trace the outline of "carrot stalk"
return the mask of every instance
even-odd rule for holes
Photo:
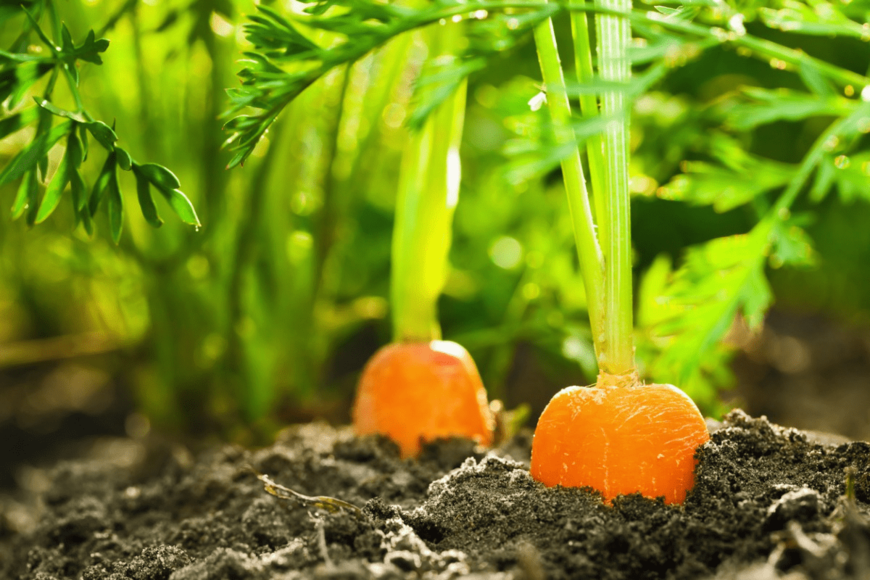
[[[437,315],[437,302],[446,278],[453,214],[458,199],[461,168],[459,158],[459,147],[462,134],[466,96],[466,82],[433,112],[419,131],[411,136],[411,141],[402,159],[392,247],[391,298],[394,342],[425,341],[441,339],[441,332]],[[461,28],[454,24],[435,27],[429,32],[430,55],[451,54],[461,37]]]
[[[598,239],[602,248],[607,248],[609,225],[607,218],[605,188],[605,162],[602,135],[596,134],[587,139],[586,149],[592,188]],[[588,26],[586,10],[576,10],[571,12],[571,20],[575,59],[576,76],[579,83],[591,83],[594,79],[593,61]],[[582,116],[587,119],[599,115],[599,106],[597,96],[591,92],[582,94],[579,98]],[[583,8],[586,4],[586,0],[569,0],[569,6]]]
[[[598,356],[601,374],[620,378],[615,382],[629,384],[637,381],[633,342],[630,217],[630,202],[628,168],[629,156],[628,141],[629,119],[625,90],[609,90],[602,95],[602,114],[612,118],[604,132],[604,156],[606,160],[606,214],[600,221],[608,224],[609,233],[605,249],[605,318],[603,347]],[[630,24],[627,18],[608,14],[598,14],[596,18],[599,65],[603,80],[627,85],[630,75],[630,64],[627,54],[627,47],[630,36]],[[601,8],[628,14],[631,9],[631,0],[596,0],[596,5]]]
[[[579,148],[575,147],[561,162],[564,180],[587,298],[588,308],[596,352],[602,353],[604,335],[603,304],[605,263],[596,235]],[[566,145],[576,141],[571,125],[571,111],[551,18],[534,28],[534,36],[543,78],[547,93],[547,101],[559,145]]]

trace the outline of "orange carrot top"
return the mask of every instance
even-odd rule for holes
[[[618,495],[638,492],[649,498],[663,496],[666,503],[682,503],[687,493],[693,486],[694,451],[709,439],[706,423],[689,397],[672,385],[638,385],[626,387],[570,387],[562,390],[551,400],[538,422],[532,448],[531,471],[534,478],[549,486],[591,487],[599,491],[608,502]]]
[[[469,438],[488,446],[492,441],[493,420],[488,406],[486,393],[475,365],[467,351],[457,343],[446,341],[432,341],[428,343],[409,343],[391,344],[381,349],[367,364],[359,384],[353,415],[355,428],[358,434],[383,433],[399,444],[403,457],[415,456],[420,448],[420,442],[453,436]]]

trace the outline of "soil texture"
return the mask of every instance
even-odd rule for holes
[[[546,488],[528,475],[530,435],[519,435],[486,455],[466,441],[453,440],[427,445],[418,460],[401,460],[396,445],[380,437],[356,438],[347,430],[314,423],[289,429],[274,445],[254,452],[231,446],[194,457],[180,449],[120,439],[89,459],[59,464],[49,470],[33,470],[19,495],[0,497],[0,579],[159,580],[341,578],[627,578],[697,578],[812,579],[870,578],[870,444],[858,442],[835,444],[734,411],[720,424],[711,424],[712,440],[699,449],[695,488],[681,507],[634,495],[620,497],[609,507],[591,490]],[[361,508],[328,510],[329,501],[293,502],[267,495],[255,471],[306,496],[327,496],[349,502]]]

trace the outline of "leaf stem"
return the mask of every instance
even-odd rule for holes
[[[605,217],[608,213],[606,205],[607,201],[605,185],[605,164],[602,134],[596,133],[586,140],[586,149],[595,207],[595,219],[599,244],[603,247],[607,246],[608,241],[609,224]],[[572,34],[574,42],[575,64],[577,79],[580,84],[594,82],[594,73],[588,23],[585,10],[586,0],[567,0],[571,11]],[[593,92],[581,94],[579,98],[582,116],[588,119],[599,115],[598,98]]]
[[[616,376],[632,375],[635,371],[633,342],[630,217],[630,201],[628,168],[629,154],[628,141],[629,119],[629,104],[624,90],[609,90],[602,94],[602,115],[616,118],[608,124],[604,134],[604,155],[606,162],[606,215],[604,219],[610,228],[607,243],[604,247],[605,259],[605,276],[604,333],[603,348],[598,354],[600,372]],[[596,18],[599,68],[602,79],[627,85],[631,73],[627,50],[631,34],[629,20],[623,16],[599,14]],[[596,6],[627,15],[631,10],[630,0],[596,0]]]
[[[587,299],[590,320],[596,352],[602,353],[604,314],[602,305],[604,290],[604,259],[594,231],[594,226],[579,149],[575,144],[572,152],[561,160],[562,170]],[[559,145],[576,143],[571,126],[571,108],[565,86],[564,74],[560,62],[552,22],[549,18],[534,28],[534,36],[543,78],[547,93],[547,101]]]
[[[437,303],[446,278],[453,214],[458,199],[461,169],[459,155],[466,99],[466,84],[463,80],[460,87],[436,109],[418,132],[412,134],[401,164],[392,249],[391,298],[395,342],[436,340],[442,337],[437,315]],[[452,55],[461,39],[461,28],[453,23],[427,30],[430,52],[435,57]]]

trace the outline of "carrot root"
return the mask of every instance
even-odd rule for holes
[[[532,446],[531,472],[534,478],[549,486],[584,487],[588,486],[600,491],[608,503],[618,495],[639,492],[650,499],[663,496],[666,504],[682,503],[694,484],[695,450],[709,439],[706,423],[692,400],[673,385],[637,385],[626,387],[570,387],[562,390],[550,402],[539,420]]]
[[[353,410],[353,422],[356,433],[361,435],[379,433],[386,435],[398,443],[403,457],[412,457],[420,451],[420,442],[453,436],[471,438],[483,445],[491,445],[494,421],[488,405],[486,393],[476,367],[468,352],[459,344],[448,341],[393,343],[378,351],[366,366],[361,377]]]

